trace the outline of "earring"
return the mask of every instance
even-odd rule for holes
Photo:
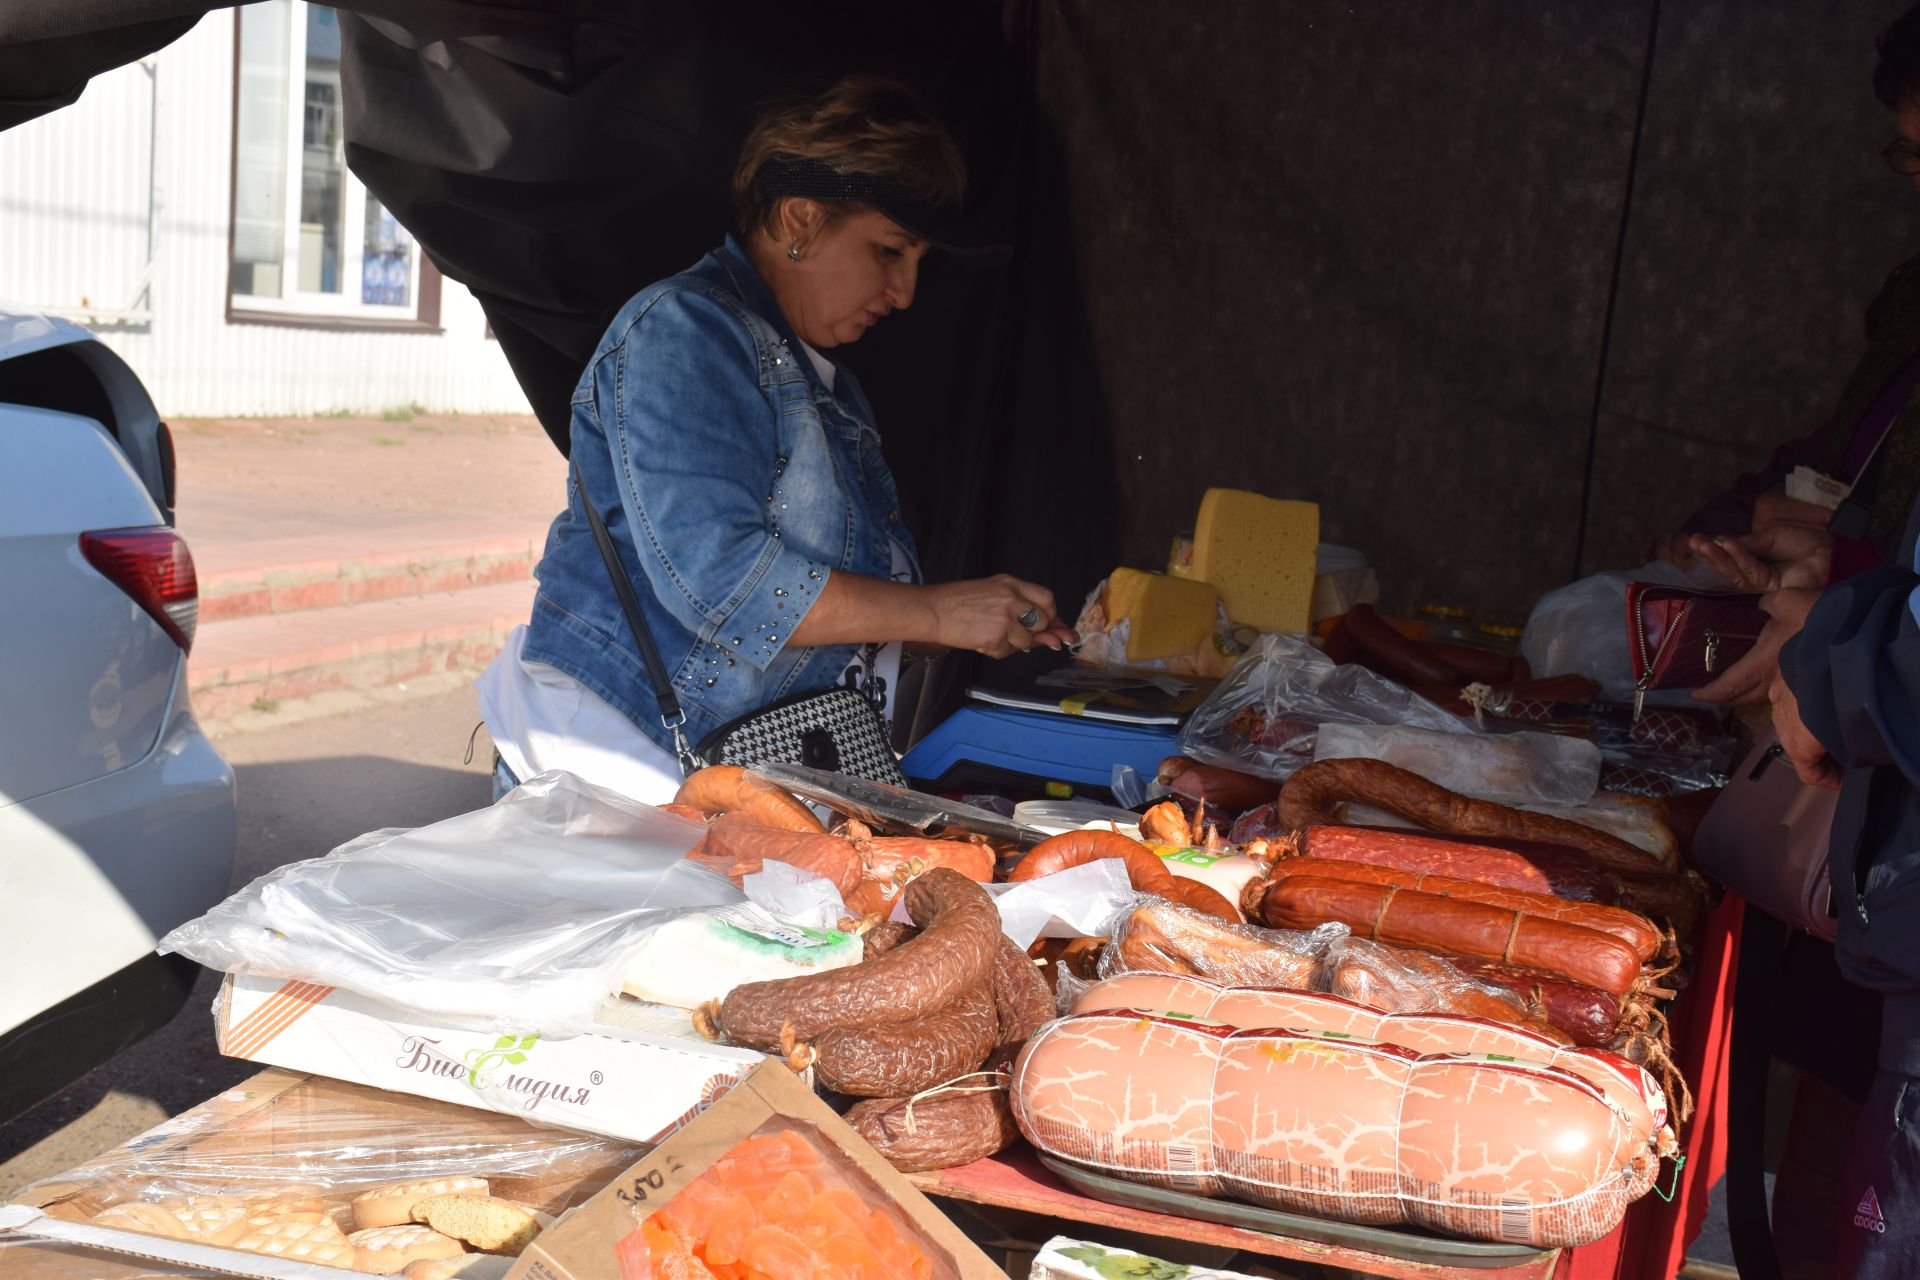
[[[797,262],[800,258],[799,242],[796,236],[791,241],[786,256],[790,262]]]

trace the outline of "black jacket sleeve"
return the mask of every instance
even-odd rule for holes
[[[1896,564],[1847,580],[1826,592],[1811,611],[1800,634],[1788,642],[1781,654],[1781,671],[1798,702],[1802,721],[1844,769],[1893,768],[1903,774],[1908,787],[1920,788],[1920,624],[1914,612],[1920,577],[1908,564]],[[1902,547],[1903,560],[1913,549]]]

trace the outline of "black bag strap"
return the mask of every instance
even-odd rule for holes
[[[631,580],[625,571],[612,538],[588,493],[584,478],[576,466],[573,470],[576,487],[613,589],[633,635],[660,711],[661,724],[672,736],[676,757],[684,776],[690,774],[704,764],[687,743],[683,732],[686,716],[680,705],[664,663],[642,614]]]

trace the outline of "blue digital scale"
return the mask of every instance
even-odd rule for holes
[[[915,788],[942,795],[969,790],[1013,790],[1061,798],[1076,795],[1107,798],[1115,764],[1131,766],[1148,780],[1156,776],[1161,759],[1178,752],[1176,726],[1133,724],[1087,717],[1027,711],[968,702],[925,737],[902,758],[901,767]]]

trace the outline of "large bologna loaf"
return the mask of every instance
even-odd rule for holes
[[[1016,1067],[1012,1101],[1019,1128],[1038,1149],[1063,1159],[1135,1180],[1206,1195],[1227,1194],[1285,1210],[1379,1225],[1408,1223],[1455,1235],[1552,1247],[1584,1243],[1609,1233],[1652,1181],[1658,1163],[1645,1138],[1593,1083],[1555,1067],[1477,1057],[1423,1056],[1399,1045],[1232,1026],[1133,1011],[1074,1014],[1049,1025],[1028,1043]]]

